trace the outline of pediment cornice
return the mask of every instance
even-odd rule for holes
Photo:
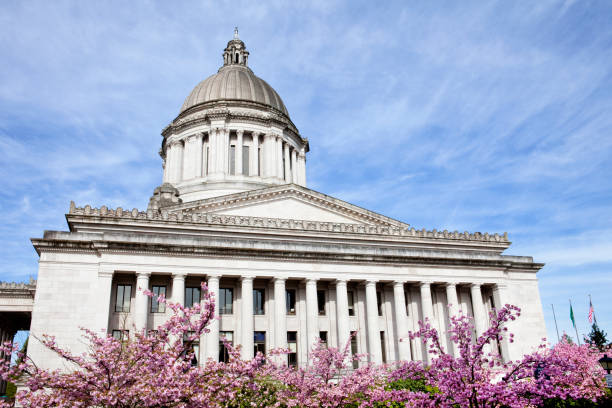
[[[355,220],[355,224],[366,224],[384,227],[409,228],[410,225],[393,219],[310,189],[294,184],[284,184],[286,185],[275,186],[217,197],[210,198],[176,205],[165,209],[170,213],[180,212],[186,215],[211,212],[222,213],[223,211],[264,202],[289,198],[295,199],[317,207]]]

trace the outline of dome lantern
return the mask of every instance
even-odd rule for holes
[[[223,56],[224,66],[231,65],[237,65],[248,66],[248,59],[249,53],[246,49],[244,42],[240,40],[238,32],[238,27],[235,27],[233,39],[228,42],[227,46],[224,51]]]

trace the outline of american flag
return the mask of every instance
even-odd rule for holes
[[[591,301],[589,302],[590,304],[588,316],[589,323],[593,323],[594,311]]]

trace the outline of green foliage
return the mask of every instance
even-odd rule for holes
[[[596,346],[600,351],[604,351],[608,342],[606,333],[598,327],[597,323],[593,323],[591,332],[589,334],[586,340],[589,344]]]
[[[10,399],[13,399],[15,396],[16,390],[16,386],[14,383],[10,382],[7,383],[6,392],[6,397]]]
[[[257,378],[257,382],[258,386],[256,391],[247,385],[237,391],[235,399],[228,401],[226,407],[229,408],[246,408],[275,406],[277,402],[276,392],[285,385],[268,378]]]
[[[542,408],[584,408],[607,407],[612,407],[612,392],[608,389],[605,395],[599,398],[596,402],[586,399],[578,399],[580,400],[569,399],[563,400],[558,398],[546,400],[542,406]]]

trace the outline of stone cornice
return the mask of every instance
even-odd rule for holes
[[[120,206],[116,209],[110,209],[105,206],[94,208],[90,206],[78,207],[72,201],[68,217],[72,216],[99,217],[107,219],[136,220],[143,220],[173,223],[191,223],[213,225],[223,225],[267,229],[271,228],[284,230],[366,235],[383,236],[391,236],[452,241],[469,241],[493,243],[505,248],[509,245],[507,234],[465,233],[421,229],[417,230],[406,225],[396,221],[396,225],[376,225],[343,223],[245,216],[221,215],[202,212],[178,211],[165,211],[161,213],[152,210],[140,211],[135,208],[131,210],[123,210]]]
[[[26,283],[4,282],[0,282],[0,297],[5,298],[14,298],[29,299],[33,299],[36,288],[36,280],[31,279],[30,282]]]
[[[38,252],[74,252],[104,254],[115,254],[173,256],[189,256],[228,259],[237,259],[280,260],[294,262],[314,262],[409,266],[454,267],[465,268],[513,270],[519,272],[535,273],[542,268],[543,264],[533,262],[532,258],[486,254],[472,254],[466,251],[402,250],[377,251],[373,249],[348,248],[344,251],[336,245],[322,244],[314,248],[304,245],[295,244],[287,247],[283,243],[257,242],[246,239],[187,239],[161,243],[152,236],[150,240],[143,234],[130,240],[127,236],[115,239],[105,234],[105,239],[95,234],[86,234],[59,232],[50,232],[41,239],[31,239]],[[92,235],[90,241],[77,235]]]

